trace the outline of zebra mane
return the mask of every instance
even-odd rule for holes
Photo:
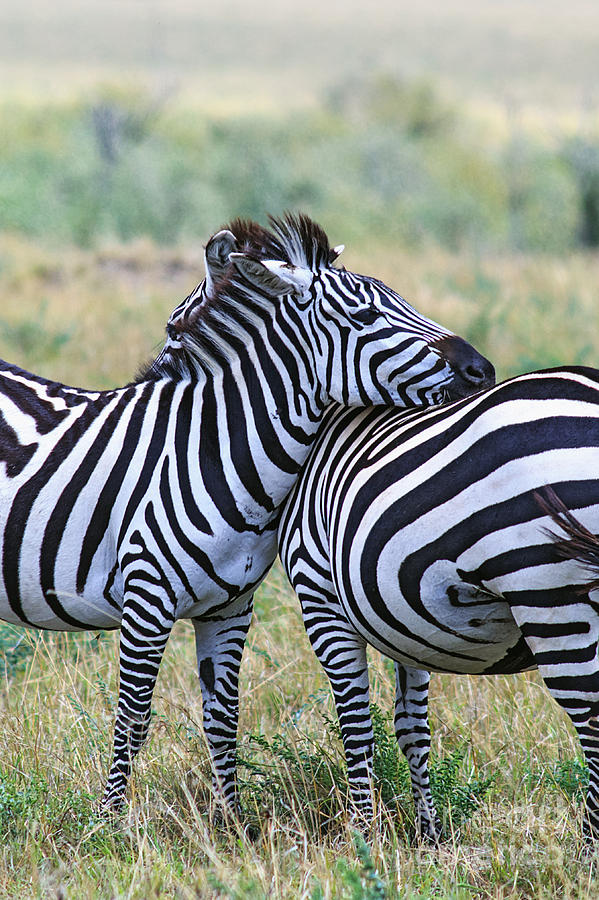
[[[274,233],[278,239],[282,255],[285,261],[298,266],[306,267],[313,270],[330,266],[331,252],[328,237],[321,227],[304,214],[295,215],[288,213],[282,218],[270,217],[269,221]]]
[[[247,253],[261,259],[279,259],[290,264],[315,270],[328,267],[331,262],[331,249],[327,235],[322,228],[305,214],[286,213],[282,218],[269,216],[270,231],[252,220],[235,219],[225,227],[235,235],[241,252]]]
[[[265,297],[239,278],[234,267],[228,264],[214,284],[212,296],[204,295],[189,315],[176,321],[182,340],[182,350],[163,349],[158,356],[137,371],[136,381],[166,377],[182,377],[193,372],[198,365],[203,369],[210,369],[214,363],[226,355],[223,351],[232,336],[240,333],[248,319],[252,307],[271,305],[277,300]],[[323,229],[306,215],[286,213],[282,218],[269,217],[270,230],[251,220],[236,218],[223,228],[234,234],[239,251],[257,260],[276,259],[293,265],[316,270],[330,266],[333,257],[328,238]],[[203,294],[203,282],[186,298],[190,303]]]

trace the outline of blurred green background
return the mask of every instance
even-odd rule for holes
[[[165,245],[205,236],[234,215],[259,217],[289,208],[306,210],[345,240],[398,242],[415,248],[431,240],[453,251],[563,253],[599,245],[599,63],[599,5],[588,0],[567,3],[506,0],[403,3],[389,0],[293,3],[289,0],[215,4],[160,0],[54,0],[3,0],[0,9],[0,228],[48,243],[93,246],[108,238],[126,241],[144,234]]]

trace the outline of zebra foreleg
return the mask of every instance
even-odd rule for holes
[[[103,809],[117,810],[124,804],[125,794],[133,760],[141,748],[147,736],[151,714],[151,702],[159,667],[173,624],[172,620],[156,616],[144,621],[139,614],[139,607],[126,604],[121,626],[119,667],[120,671],[119,694],[114,736],[113,759],[101,805]]]
[[[219,615],[194,620],[197,659],[203,706],[203,726],[212,761],[214,790],[222,805],[225,814],[238,819],[240,812],[236,773],[236,750],[239,704],[239,671],[246,638],[252,615],[252,599],[251,595]]]
[[[317,657],[328,677],[333,694],[340,727],[347,767],[353,816],[360,823],[370,826],[373,818],[372,771],[374,740],[370,710],[369,683],[365,642],[356,633],[346,619],[335,595],[324,591],[322,597],[308,596],[298,593],[302,608],[304,623],[311,643]]]
[[[394,723],[396,736],[399,747],[405,756],[409,766],[415,809],[416,830],[419,837],[427,841],[438,842],[442,839],[441,825],[431,793],[429,767],[430,743],[430,731],[428,717],[428,691],[430,676],[428,672],[405,666],[395,662],[396,694]]]

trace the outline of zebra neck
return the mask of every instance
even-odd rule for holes
[[[282,373],[264,379],[264,372],[251,372],[239,362],[188,385],[181,394],[177,416],[177,447],[187,446],[190,471],[199,467],[198,477],[224,516],[237,531],[254,527],[258,531],[277,520],[279,508],[292,488],[314,442],[324,409],[316,390],[292,391],[289,377]],[[180,466],[181,453],[176,452]]]

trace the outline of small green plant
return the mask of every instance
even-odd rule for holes
[[[461,824],[470,819],[488,792],[494,780],[494,775],[482,779],[469,778],[465,780],[461,773],[465,756],[465,748],[460,747],[444,759],[435,761],[431,767],[431,790],[444,827],[450,822],[455,826]]]
[[[557,790],[561,790],[569,797],[573,799],[580,799],[585,795],[589,779],[588,767],[581,759],[564,759],[555,762],[543,768],[530,771],[526,779],[528,786],[533,787],[541,785]]]
[[[367,844],[363,836],[355,831],[352,836],[355,851],[358,858],[358,867],[342,859],[338,861],[335,867],[335,873],[337,877],[338,892],[336,896],[342,900],[384,900],[391,894],[378,873]],[[324,900],[325,894],[321,883],[317,883],[314,887],[311,894],[311,900]]]
[[[111,842],[118,838],[109,824],[97,811],[97,798],[85,790],[67,787],[57,791],[55,785],[51,787],[46,778],[36,773],[26,775],[17,769],[5,768],[0,771],[0,839],[5,841],[23,834],[30,827],[36,827],[34,823],[38,822],[43,826],[43,830],[64,844],[79,841],[85,843],[89,850],[101,849],[109,838]]]
[[[347,800],[347,780],[339,749],[334,743],[337,736],[335,724],[324,714],[326,742],[317,741],[299,731],[292,720],[288,728],[269,739],[259,734],[247,734],[241,743],[238,761],[240,770],[247,773],[239,782],[248,810],[263,811],[265,804],[276,816],[298,818],[310,831],[325,832],[340,812],[339,795]]]

